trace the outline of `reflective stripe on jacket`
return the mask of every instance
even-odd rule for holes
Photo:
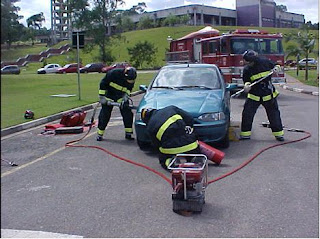
[[[268,101],[272,99],[277,97],[279,94],[280,93],[276,90],[274,90],[276,91],[271,94],[266,96],[260,96],[262,97],[258,96],[254,95],[255,94],[248,93],[247,98],[251,99],[255,101],[260,101],[262,98],[262,101]]]
[[[186,126],[193,127],[193,118],[190,114],[175,106],[169,106],[162,109],[156,110],[152,115],[147,125],[147,130],[151,138],[153,143],[158,147],[160,152],[164,154],[173,154],[184,153],[197,148],[198,144],[195,133],[193,132],[189,132],[186,130]]]

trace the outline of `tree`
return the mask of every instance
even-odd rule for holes
[[[125,17],[122,18],[122,27],[123,31],[129,31],[134,29],[135,28],[135,24],[134,23],[131,19],[131,18],[125,16]]]
[[[18,15],[19,7],[14,6],[14,3],[19,2],[19,0],[1,0],[1,43],[8,43],[8,47],[9,49],[12,43],[13,42],[19,40],[23,27],[23,25],[19,23],[19,20],[23,18],[23,17]]]
[[[294,45],[289,45],[287,49],[286,48],[287,53],[287,57],[291,55],[293,56],[302,55],[306,57],[308,60],[310,53],[314,53],[314,49],[316,42],[316,40],[314,36],[310,33],[309,33],[308,29],[304,30],[300,31],[296,34],[298,35],[292,34],[292,33],[285,36],[285,41],[288,42],[294,40],[299,44],[295,48]],[[305,72],[305,81],[308,81],[308,61],[306,61]]]
[[[38,13],[40,14],[36,14],[30,17],[26,20],[27,24],[27,27],[33,27],[34,29],[39,28],[37,29],[41,29],[42,23],[44,20],[45,22],[45,16],[44,18],[43,12]]]
[[[130,56],[130,62],[132,62],[134,66],[140,69],[141,69],[143,65],[146,61],[147,65],[149,65],[154,61],[156,52],[157,52],[157,48],[151,43],[147,41],[141,42],[140,41],[133,47],[128,47],[127,49]]]
[[[284,5],[276,5],[276,9],[279,11],[283,12],[287,12],[287,7]]]
[[[27,26],[29,29],[27,32],[28,36],[30,37],[32,41],[32,45],[34,45],[34,42],[36,33],[36,29],[40,30],[42,25],[42,22],[45,21],[45,16],[44,18],[43,12],[38,13],[40,14],[36,14],[30,17],[26,20],[27,24]]]
[[[86,31],[86,36],[93,38],[93,44],[99,45],[100,53],[100,57],[102,61],[108,63],[113,61],[113,57],[110,55],[111,51],[109,46],[111,34],[111,22],[117,12],[116,13],[117,6],[126,3],[122,0],[90,0],[91,5],[90,7],[89,0],[70,0],[69,6],[72,10],[73,18],[72,22],[75,27]]]
[[[146,8],[147,8],[147,5],[143,2],[139,3],[138,4],[133,6],[131,9],[132,10],[137,13],[139,14],[143,14],[144,13]]]
[[[165,19],[162,24],[164,25],[162,26],[173,26],[177,24],[178,22],[179,24],[179,17],[176,16],[170,13]]]
[[[150,16],[142,16],[139,20],[138,25],[138,29],[148,29],[153,27],[154,26],[153,21],[153,20],[148,17]]]
[[[184,25],[186,25],[190,20],[190,16],[186,14],[179,17],[179,22]]]
[[[123,14],[119,14],[115,17],[115,21],[117,25],[116,27],[118,31],[123,32],[133,30],[135,28],[135,24],[134,23],[129,16],[127,16]]]

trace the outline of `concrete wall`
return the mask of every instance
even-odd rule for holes
[[[236,24],[237,15],[235,10],[220,8],[213,7],[195,4],[192,5],[184,6],[167,9],[160,10],[132,16],[131,18],[136,24],[142,16],[147,16],[151,19],[164,19],[171,14],[176,16],[180,16],[188,14],[191,20],[190,21],[191,25],[205,25],[203,24],[219,25],[230,22],[231,23]],[[227,24],[230,25],[232,24]]]
[[[257,4],[258,5],[245,6],[241,7],[237,7],[237,16],[238,26],[259,26],[259,5]]]

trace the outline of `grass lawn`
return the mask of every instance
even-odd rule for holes
[[[38,75],[33,71],[23,70],[20,75],[1,75],[1,129],[29,121],[29,120],[24,119],[24,112],[28,109],[32,110],[35,114],[36,119],[54,114],[81,106],[93,103],[98,101],[98,95],[99,83],[105,74],[94,73],[88,74],[80,74],[81,101],[79,100],[78,91],[78,78],[77,74],[54,74]],[[138,73],[138,75],[133,92],[138,90],[140,84],[148,84],[155,74],[151,73]],[[77,95],[73,97],[63,98],[50,96],[56,94],[66,94]]]
[[[289,70],[285,72],[293,77],[297,79],[301,82],[307,85],[315,86],[319,87],[319,77],[318,79],[319,74],[317,70],[309,70],[308,73],[308,81],[305,81],[305,70],[299,70],[299,74],[297,77],[296,70]]]

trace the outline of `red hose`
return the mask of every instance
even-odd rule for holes
[[[76,147],[91,148],[98,149],[103,151],[112,156],[116,158],[132,164],[146,169],[156,174],[161,177],[165,180],[171,185],[172,183],[171,179],[170,179],[163,174],[150,167],[140,163],[130,160],[115,154],[104,148],[97,146],[79,145],[70,145],[73,143],[79,142],[87,136],[91,129],[91,126],[88,131],[84,136],[79,139],[68,142],[65,145],[65,147]]]
[[[88,131],[84,136],[79,139],[68,142],[65,145],[65,147],[75,147],[92,148],[101,150],[110,155],[116,158],[132,164],[146,169],[152,172],[161,177],[165,180],[171,185],[172,185],[172,181],[162,173],[157,171],[156,170],[145,165],[125,158],[115,154],[104,148],[98,146],[78,145],[70,145],[72,144],[80,141],[86,137],[89,133],[91,129],[91,125]],[[310,137],[312,136],[309,132],[303,131],[301,130],[296,132],[301,132],[307,134],[306,136],[299,139],[284,142],[272,145],[264,148],[255,154],[249,159],[234,169],[220,176],[209,181],[208,180],[208,185],[212,183],[220,180],[226,177],[231,175],[244,167],[254,160],[255,158],[265,151],[269,149],[283,145],[301,141]]]
[[[269,149],[283,145],[292,143],[296,142],[301,141],[310,137],[311,137],[311,135],[310,133],[305,131],[300,131],[306,134],[308,135],[306,136],[296,140],[293,140],[276,144],[266,147],[261,150],[255,154],[249,159],[231,171],[227,172],[227,173],[220,176],[216,178],[209,181],[208,180],[208,185],[212,183],[222,179],[226,177],[231,175],[244,167],[254,160],[255,158],[265,151]]]

